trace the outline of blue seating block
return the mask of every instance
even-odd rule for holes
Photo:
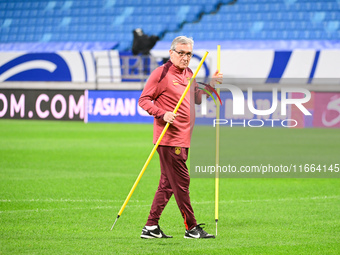
[[[232,5],[230,0],[91,0],[47,0],[41,1],[31,0],[19,1],[1,0],[0,5],[0,42],[51,41],[92,41],[96,40],[111,41],[121,40],[120,49],[125,49],[131,46],[132,40],[132,31],[136,28],[141,27],[145,33],[162,36],[165,32],[163,40],[170,40],[181,34],[191,36],[196,40],[323,40],[340,40],[340,0],[239,0]],[[220,8],[216,9],[219,4]]]

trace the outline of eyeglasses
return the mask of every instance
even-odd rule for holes
[[[194,55],[190,52],[187,53],[183,52],[179,52],[175,50],[172,51],[176,52],[182,59],[184,56],[188,56],[186,57],[190,58]]]

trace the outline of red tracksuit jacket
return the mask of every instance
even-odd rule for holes
[[[154,122],[153,143],[156,143],[166,123],[163,119],[164,114],[168,111],[173,112],[187,85],[193,74],[190,68],[182,70],[174,66],[170,60],[167,63],[155,69],[151,74],[147,82],[139,100],[139,106],[155,117]],[[198,89],[198,84],[194,81],[190,88],[190,93],[188,92],[185,97],[177,112],[178,115],[173,123],[169,127],[159,145],[170,146],[175,146],[189,148],[190,146],[190,141],[195,119],[195,104],[201,104],[201,95],[205,92]],[[195,102],[191,102],[191,100],[195,100]]]

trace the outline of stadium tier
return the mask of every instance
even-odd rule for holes
[[[340,40],[340,34],[340,0],[334,0],[241,0],[134,0],[62,0],[48,1],[44,0],[10,1],[0,0],[0,44],[10,44],[16,47],[20,44],[33,43],[42,43],[60,46],[60,43],[70,42],[82,43],[103,42],[106,48],[110,42],[110,47],[123,51],[131,49],[133,38],[133,29],[142,28],[145,34],[159,36],[161,41],[171,41],[175,36],[182,34],[193,37],[196,41],[257,40]],[[2,51],[11,47],[1,46]]]

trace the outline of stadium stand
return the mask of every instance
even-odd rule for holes
[[[191,35],[196,41],[215,40],[327,40],[340,40],[340,0],[225,0],[221,1],[215,0],[61,0],[48,1],[44,0],[8,1],[0,0],[0,43],[4,44],[19,45],[24,43],[46,45],[67,46],[67,49],[81,47],[81,43],[85,43],[88,48],[92,49],[91,43],[98,42],[103,42],[105,46],[123,51],[131,49],[133,38],[133,30],[141,27],[146,34],[159,36],[162,41],[170,41],[179,34]],[[2,45],[1,49],[11,48]],[[70,46],[72,42],[77,43]]]

